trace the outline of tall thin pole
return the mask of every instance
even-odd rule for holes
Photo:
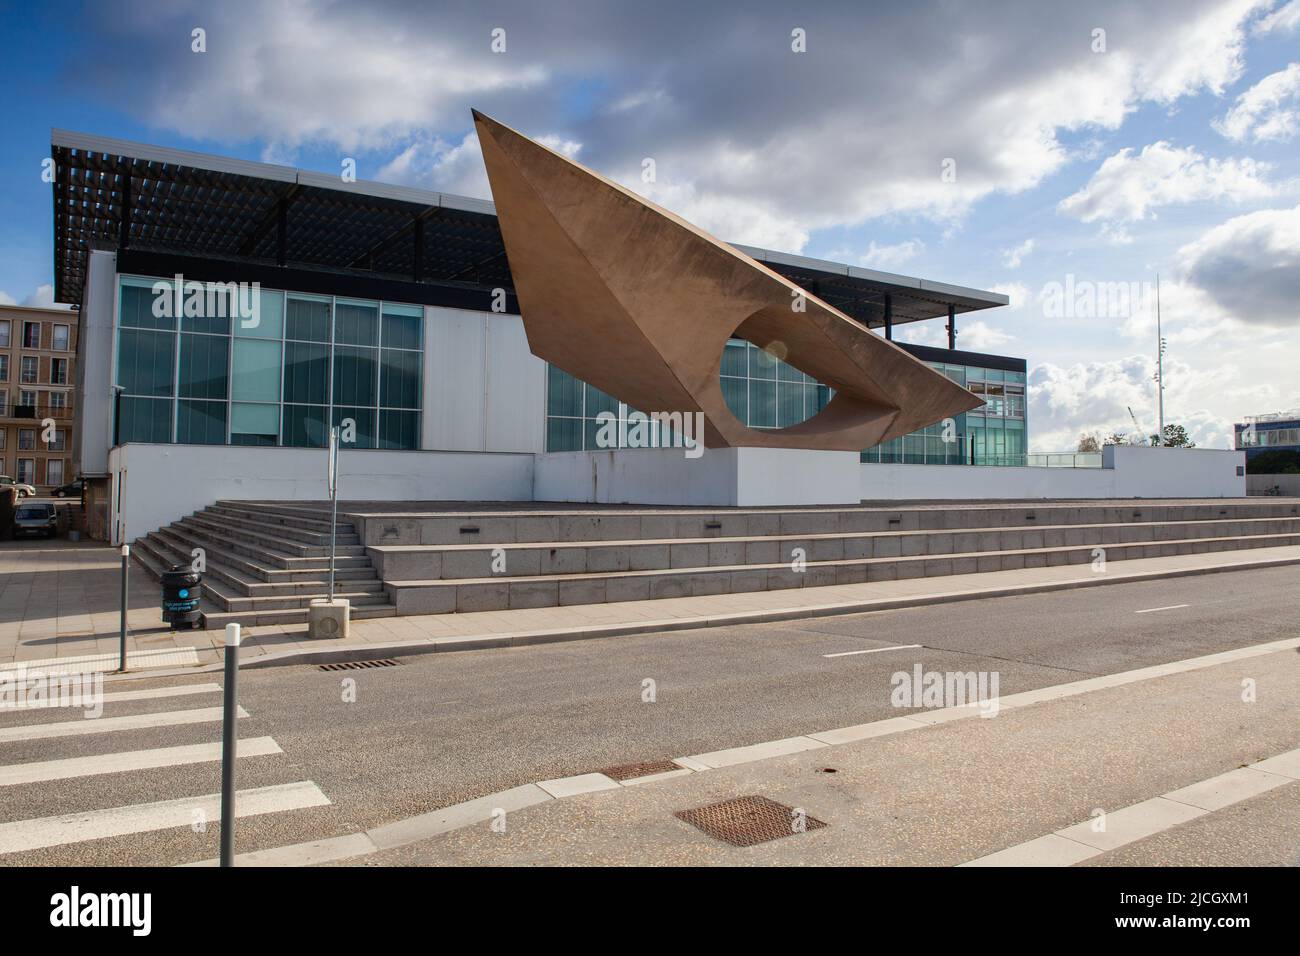
[[[330,436],[329,470],[328,481],[331,499],[330,544],[328,602],[332,605],[334,600],[335,586],[335,566],[337,511],[337,485],[338,463],[339,428],[336,426],[331,429]]]
[[[120,547],[121,561],[121,578],[119,644],[119,671],[124,673],[127,668],[127,638],[128,628],[127,624],[128,610],[128,580],[130,556],[130,546],[124,542]]]
[[[220,841],[220,867],[233,867],[234,849],[236,736],[238,651],[240,640],[240,624],[230,623],[225,628],[225,662],[223,696],[222,767]]]
[[[1157,289],[1157,337],[1158,341],[1157,368],[1158,402],[1158,444],[1165,444],[1164,428],[1163,393],[1165,388],[1163,378],[1163,353],[1166,348],[1162,334],[1161,310],[1160,303],[1160,282],[1158,273],[1156,277]]]

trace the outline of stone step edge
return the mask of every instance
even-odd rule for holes
[[[791,561],[777,563],[709,566],[705,565],[656,569],[550,574],[464,578],[384,580],[386,587],[400,588],[522,583],[541,583],[684,574],[733,573],[756,571],[791,570]],[[940,561],[1084,551],[1100,548],[1148,547],[1236,541],[1259,541],[1277,537],[1281,538],[1300,537],[1299,532],[1273,535],[1239,536],[1203,539],[1178,539],[1160,542],[1117,542],[1104,545],[1076,545],[1000,551],[971,552],[844,559],[805,560],[805,568],[838,567],[877,564],[892,562]],[[1245,548],[1215,548],[1202,554],[1253,549]],[[1135,560],[1119,556],[1112,558],[1108,555],[1107,560]],[[933,575],[939,577],[952,575]]]
[[[569,541],[503,542],[485,541],[467,544],[367,545],[367,549],[387,554],[461,552],[473,552],[500,548],[505,550],[524,549],[615,548],[619,547],[805,541],[870,538],[889,538],[916,535],[1022,533],[1121,528],[1181,527],[1221,522],[1244,523],[1248,522],[1293,521],[1300,525],[1300,516],[1281,516],[1277,517],[1235,519],[1223,517],[1174,522],[1115,522],[1087,524],[1008,526],[950,529],[921,529],[901,531],[844,531],[832,532],[761,534],[734,536],[674,538],[590,539]],[[1109,542],[1111,544],[1162,543],[1166,541],[1195,540],[1187,538],[1175,538],[1156,541],[1128,542]],[[1218,538],[1241,537],[1245,535],[1225,535]]]

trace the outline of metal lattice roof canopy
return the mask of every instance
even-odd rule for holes
[[[72,304],[81,303],[88,255],[92,249],[138,249],[212,259],[244,261],[482,289],[515,289],[492,202],[425,190],[364,181],[344,182],[341,177],[275,165],[165,148],[53,129],[51,141],[56,170],[53,193],[55,301]],[[871,328],[884,325],[887,299],[894,325],[1008,304],[1003,295],[739,245],[735,247]]]

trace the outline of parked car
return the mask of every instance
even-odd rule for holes
[[[52,503],[31,503],[22,505],[14,511],[14,537],[30,535],[52,538],[56,535],[58,520],[56,508]]]
[[[79,478],[73,481],[58,487],[52,493],[54,497],[74,497],[81,498],[83,491],[83,480]]]
[[[35,496],[36,490],[32,485],[15,481],[12,477],[5,475],[0,475],[0,488],[7,486],[13,486],[16,490],[18,498],[26,496]]]

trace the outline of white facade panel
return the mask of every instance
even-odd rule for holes
[[[545,418],[545,363],[530,352],[522,319],[517,316],[487,314],[486,391],[486,450],[508,452],[544,452]]]
[[[486,451],[485,425],[486,395],[486,317],[484,313],[429,306],[425,311],[425,341],[424,362],[422,448],[426,450]]]

